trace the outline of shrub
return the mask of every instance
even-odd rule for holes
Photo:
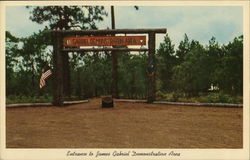
[[[231,103],[242,104],[243,102],[243,97],[241,96],[235,96],[227,94],[221,93],[216,93],[200,94],[199,96],[195,97],[196,96],[190,97],[186,95],[188,94],[178,92],[166,93],[160,91],[156,93],[157,99],[158,100],[162,100],[172,102],[180,102],[199,103]]]
[[[47,94],[43,95],[45,96],[39,96],[33,95],[35,96],[18,95],[11,95],[6,97],[6,104],[21,103],[32,103],[47,102],[52,102],[52,96],[51,96]]]
[[[222,93],[208,93],[210,94],[199,97],[199,101],[203,103],[243,103],[243,97],[241,96],[234,96]]]

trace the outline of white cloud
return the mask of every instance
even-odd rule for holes
[[[176,25],[172,26],[168,28],[170,35],[174,40],[176,44],[182,39],[185,32],[191,39],[194,39],[204,43],[208,42],[211,37],[214,36],[221,42],[219,43],[225,43],[233,39],[231,37],[239,36],[242,32],[243,28],[242,27],[242,9],[239,7],[186,7],[184,8],[179,8],[179,11],[183,16],[182,20],[176,20]]]
[[[216,37],[217,41],[220,43],[226,43],[231,40],[235,37],[241,35],[243,32],[242,8],[237,6],[238,7],[218,6],[193,6],[188,7],[184,6],[170,6],[172,7],[164,6],[155,6],[153,7],[139,6],[139,10],[137,11],[131,6],[124,6],[115,8],[116,20],[116,24],[117,28],[167,28],[169,34],[173,42],[177,45],[182,40],[185,33],[189,36],[190,39],[194,39],[199,41],[204,44],[208,43],[212,36]],[[158,47],[160,42],[162,42],[164,35],[158,35],[156,45]]]
[[[44,28],[44,26],[42,25],[37,24],[33,22],[29,19],[30,13],[29,15],[29,10],[24,7],[10,6],[9,5],[6,9],[6,30],[7,30],[14,34],[15,36],[20,37],[25,37],[31,35],[32,33]]]
[[[187,34],[190,39],[194,39],[199,41],[202,43],[208,43],[212,36],[215,36],[219,43],[226,43],[230,41],[235,37],[241,35],[243,32],[243,9],[238,6],[164,6],[156,6],[152,7],[148,6],[139,6],[139,11],[135,10],[134,6],[115,6],[115,10],[116,28],[167,28],[169,36],[176,45],[182,40],[185,33]],[[43,28],[43,25],[39,25],[29,20],[29,11],[23,7],[7,7],[6,20],[7,24],[6,29],[11,31],[14,35],[21,36],[27,36]],[[99,29],[106,29],[107,27],[111,28],[110,6],[106,6],[105,8],[110,16],[104,18],[104,22],[100,22],[98,25]],[[158,47],[160,42],[162,42],[164,35],[157,35],[157,39],[156,46]]]

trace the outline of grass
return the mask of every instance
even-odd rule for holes
[[[7,96],[6,99],[6,104],[24,103],[37,103],[48,102],[52,102],[52,96],[48,95],[41,96],[37,96],[21,95],[9,95],[11,96]]]
[[[235,96],[227,94],[221,93],[214,93],[200,94],[199,96],[191,97],[187,96],[187,94],[175,92],[169,93],[157,92],[156,94],[157,100],[167,101],[172,102],[180,102],[199,103],[227,103],[242,104],[243,102],[243,96],[235,95]],[[37,103],[48,102],[52,102],[53,97],[52,96],[47,94],[48,95],[39,96],[33,95],[35,96],[25,95],[11,95],[6,97],[6,104],[23,103]],[[65,97],[65,100],[79,100],[79,97],[73,96],[68,97],[70,98]]]
[[[175,92],[171,93],[167,93],[157,92],[156,97],[157,95],[157,100],[160,100],[174,102],[180,102],[199,103],[227,103],[242,104],[243,102],[243,96],[236,95],[232,95],[221,93],[213,93],[201,94],[197,96],[191,97],[187,96],[187,94],[183,93],[179,93]]]
[[[53,98],[52,95],[47,94],[42,96],[35,95],[31,96],[32,95],[10,95],[6,97],[6,104],[24,103],[48,103],[52,102]],[[76,100],[81,100],[84,98],[79,98],[79,96],[71,96],[69,97],[64,97],[65,102],[66,101],[69,100],[67,101]]]

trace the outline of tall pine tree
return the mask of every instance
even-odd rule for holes
[[[96,24],[96,22],[102,21],[103,20],[103,16],[107,16],[107,14],[103,6],[37,6],[33,7],[26,7],[32,9],[30,13],[31,13],[30,19],[35,22],[39,24],[46,24],[46,28],[49,29],[61,29],[59,30],[66,29],[66,30],[73,29],[80,29],[84,30],[89,29],[97,29]],[[63,65],[64,77],[63,81],[64,85],[64,94],[67,96],[71,95],[70,94],[70,76],[69,55],[67,54],[63,54]]]
[[[171,83],[171,79],[173,72],[172,68],[176,65],[176,61],[177,59],[175,53],[174,46],[168,34],[166,34],[166,36],[164,38],[164,42],[159,44],[161,45],[157,51],[158,56],[158,68],[159,76],[161,84],[160,88],[167,92],[171,91],[172,87]]]

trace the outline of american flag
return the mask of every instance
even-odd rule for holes
[[[50,68],[49,68],[43,73],[42,74],[40,80],[40,85],[39,83],[40,88],[42,88],[46,85],[46,81],[52,74],[52,72]]]

